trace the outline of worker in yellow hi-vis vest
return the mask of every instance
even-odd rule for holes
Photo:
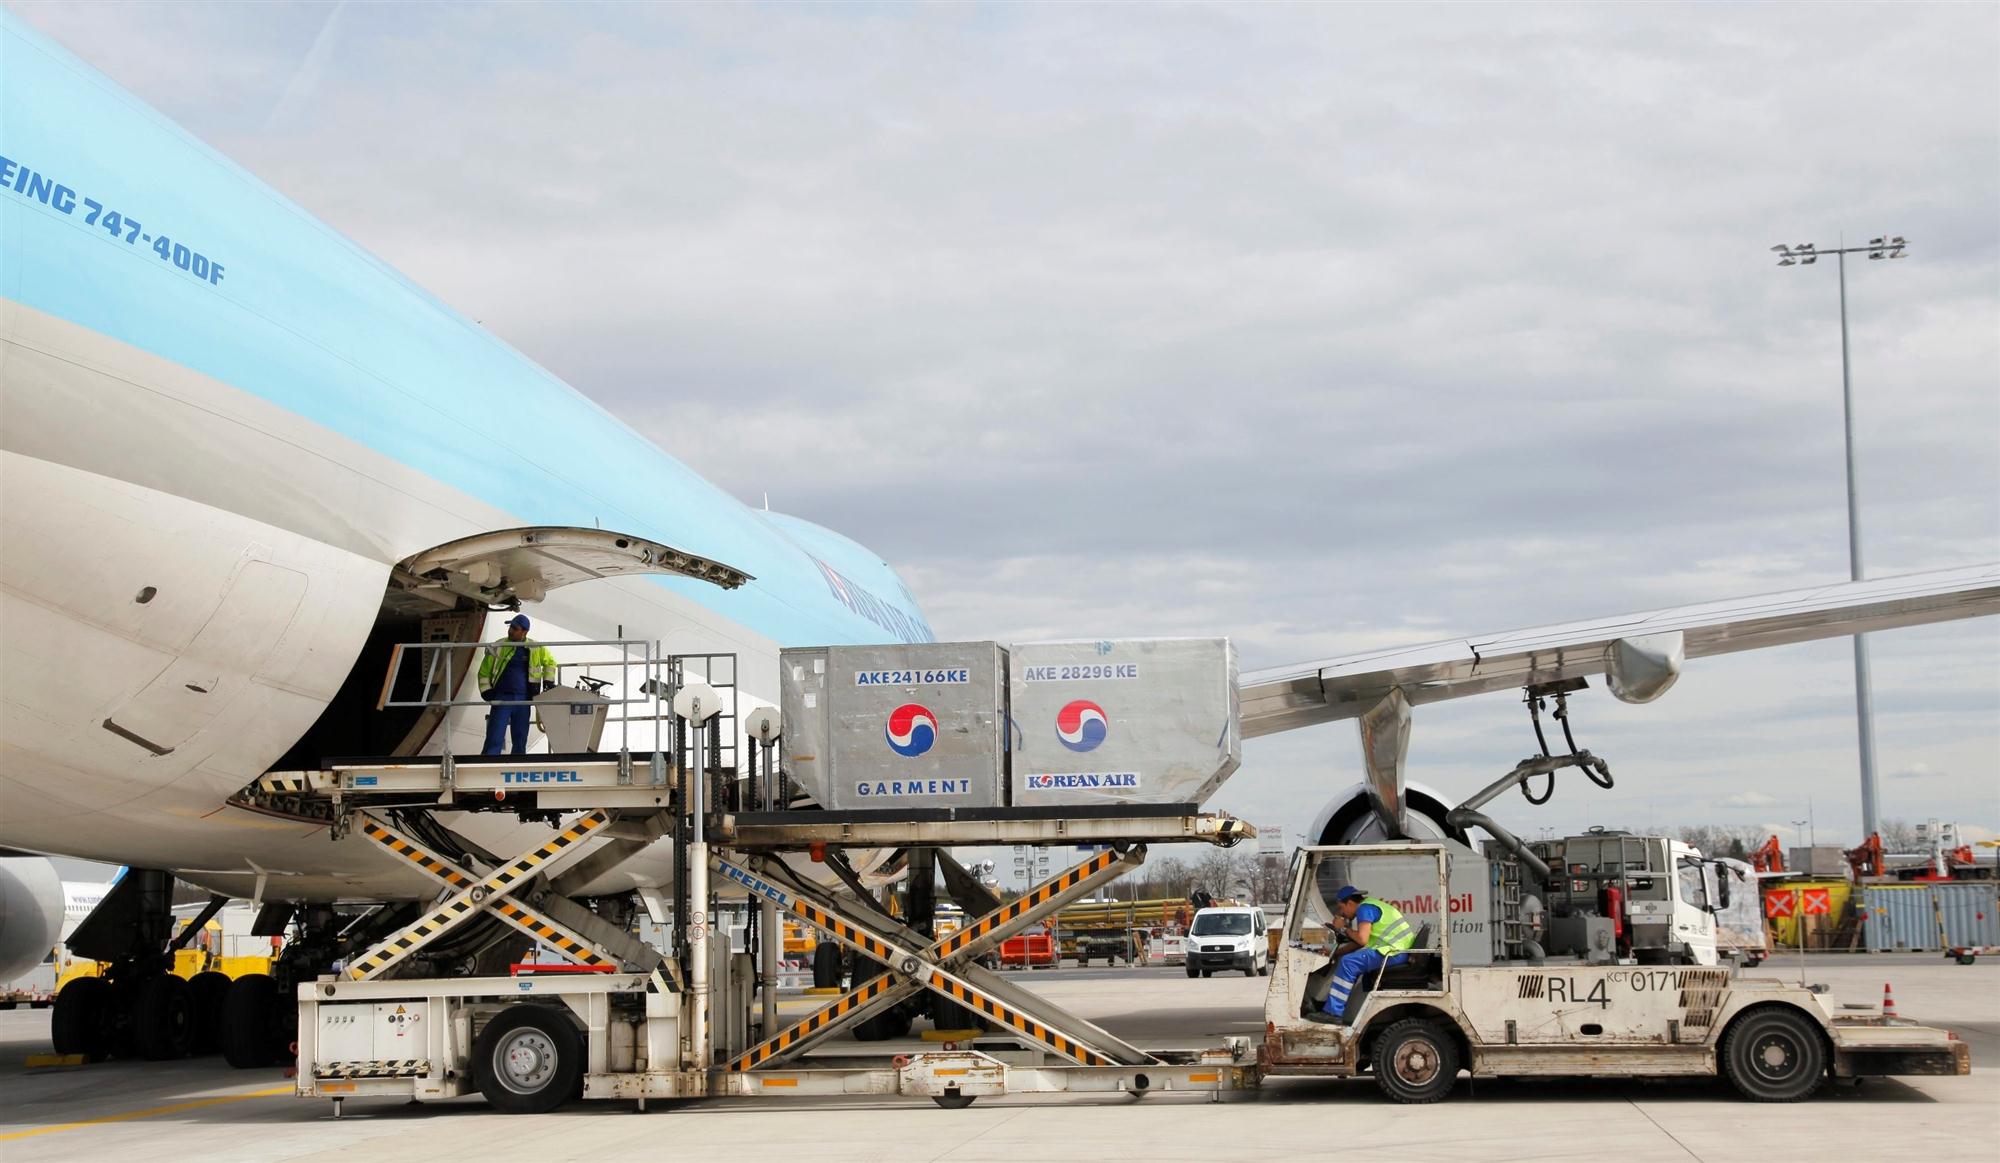
[[[527,635],[531,622],[527,616],[518,614],[508,621],[507,639],[486,645],[477,680],[484,699],[495,704],[489,711],[482,755],[500,755],[507,736],[511,735],[511,754],[525,754],[531,712],[530,699],[555,683],[558,667],[546,647],[529,641]]]
[[[1384,967],[1404,964],[1408,959],[1407,952],[1414,944],[1415,932],[1401,912],[1386,901],[1368,895],[1354,886],[1342,886],[1335,894],[1333,926],[1344,938],[1331,954],[1337,958],[1337,967],[1322,1011],[1307,1015],[1309,1020],[1329,1024],[1350,1024],[1351,1016],[1347,1012],[1354,987],[1363,977]]]

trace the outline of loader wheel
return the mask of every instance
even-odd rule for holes
[[[1371,1062],[1377,1085],[1386,1096],[1395,1102],[1409,1104],[1435,1103],[1446,1097],[1455,1086],[1459,1065],[1457,1044],[1437,1023],[1422,1019],[1406,1019],[1390,1026],[1376,1043]]]
[[[548,1006],[516,1003],[490,1020],[473,1045],[472,1063],[476,1085],[492,1107],[505,1113],[546,1113],[560,1106],[575,1094],[582,1077],[584,1050],[582,1039],[566,1015]]]
[[[1735,1089],[1747,1100],[1759,1102],[1793,1102],[1807,1098],[1819,1088],[1827,1075],[1827,1055],[1820,1031],[1802,1015],[1790,1008],[1757,1008],[1737,1020],[1725,1033],[1719,1054],[1722,1069]]]

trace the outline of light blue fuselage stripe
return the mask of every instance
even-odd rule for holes
[[[928,633],[896,575],[870,552],[839,537],[753,511],[473,324],[14,18],[0,12],[0,156],[14,163],[0,205],[0,295],[140,348],[253,394],[529,523],[621,529],[728,563],[759,579],[733,593],[679,577],[653,579],[782,644],[878,641]],[[904,617],[888,617],[871,602],[842,603],[814,557]],[[77,204],[65,213],[47,195],[53,182],[74,193]],[[143,231],[106,231],[109,210]],[[86,223],[85,197],[103,206],[97,225]]]

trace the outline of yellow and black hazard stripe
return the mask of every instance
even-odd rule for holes
[[[494,911],[511,923],[581,964],[592,965],[616,965],[613,961],[604,957],[594,947],[569,931],[556,926],[534,913],[510,900],[503,900],[495,906]]]
[[[255,787],[258,792],[266,794],[296,794],[312,790],[312,779],[308,773],[290,773],[261,776],[256,782]]]
[[[435,878],[455,888],[466,888],[472,883],[471,878],[436,854],[400,835],[371,816],[364,813],[361,817],[361,830],[363,835],[417,866]]]
[[[582,964],[609,965],[615,964],[599,954],[593,945],[574,932],[556,925],[510,899],[503,898],[493,906],[495,912],[518,928]],[[365,813],[361,821],[363,835],[416,865],[428,874],[454,889],[465,890],[474,883],[472,878],[431,850],[399,834]]]
[[[1002,926],[1016,920],[1029,911],[1039,907],[1057,895],[1075,887],[1085,879],[1102,871],[1121,857],[1112,850],[1107,849],[980,919],[946,938],[934,948],[937,959],[946,958]]]
[[[742,1072],[756,1067],[791,1048],[796,1044],[879,997],[897,983],[889,975],[883,975],[872,979],[799,1022],[741,1055],[731,1062],[729,1068],[730,1072]]]
[[[319,1079],[348,1079],[418,1077],[431,1073],[428,1060],[366,1060],[362,1061],[327,1063],[314,1068],[313,1075]]]
[[[862,930],[833,913],[809,902],[794,898],[787,903],[792,911],[809,923],[886,964],[899,952],[872,934]]]
[[[1016,1031],[1060,1054],[1086,1066],[1115,1066],[1114,1061],[1096,1050],[1044,1025],[943,973],[934,971],[926,982],[931,988],[975,1010],[989,1019]]]
[[[547,861],[608,824],[611,816],[601,809],[578,818],[549,841],[461,891],[437,909],[374,947],[348,967],[348,975],[357,980],[368,979],[426,944],[431,939],[457,926],[485,908],[485,900],[507,893],[540,870]],[[474,896],[486,898],[475,904]]]

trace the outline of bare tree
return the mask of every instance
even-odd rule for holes
[[[1193,888],[1195,880],[1194,868],[1185,860],[1174,856],[1164,856],[1152,861],[1120,880],[1121,896],[1128,894],[1134,899],[1185,899]]]
[[[1289,887],[1286,882],[1289,867],[1285,860],[1276,855],[1260,855],[1254,857],[1254,903],[1273,903],[1282,901]]]
[[[1916,826],[1900,818],[1881,821],[1880,834],[1885,853],[1912,853],[1925,850],[1925,841],[1918,836]]]
[[[1753,825],[1686,825],[1676,829],[1677,838],[1699,849],[1705,856],[1747,859],[1750,852],[1763,842],[1767,834],[1763,828]]]
[[[1192,869],[1193,875],[1192,887],[1202,889],[1212,897],[1219,898],[1229,897],[1232,884],[1236,880],[1233,854],[1223,849],[1215,848],[1207,851],[1194,861]]]
[[[1199,858],[1193,865],[1193,886],[1204,890],[1217,899],[1256,894],[1258,889],[1256,856],[1253,852],[1212,849]]]

